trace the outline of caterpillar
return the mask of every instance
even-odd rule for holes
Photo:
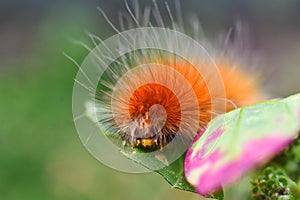
[[[120,36],[118,45],[112,49],[107,46],[105,51],[95,48],[96,56],[101,62],[97,63],[103,72],[97,85],[95,97],[95,106],[99,108],[96,113],[98,121],[108,135],[116,141],[121,141],[122,146],[131,149],[135,149],[145,152],[151,152],[163,149],[174,141],[179,142],[187,146],[202,128],[206,127],[210,120],[215,116],[242,106],[253,104],[265,98],[265,93],[260,85],[259,74],[253,70],[250,63],[242,62],[240,53],[244,51],[241,39],[241,24],[239,24],[227,34],[219,44],[212,43],[200,33],[200,23],[194,18],[189,24],[189,29],[193,30],[191,34],[186,31],[178,0],[176,3],[175,16],[166,2],[165,9],[168,15],[168,19],[163,18],[158,4],[153,0],[153,7],[146,7],[142,13],[137,1],[134,1],[134,9],[125,1],[127,13],[120,14],[120,29],[115,26],[99,7],[99,10],[110,25]],[[108,60],[109,65],[103,65],[103,60]],[[100,38],[92,35],[93,41]],[[120,53],[117,57],[111,56],[116,53]],[[185,41],[183,35],[189,35]],[[132,32],[134,26],[137,32]],[[135,48],[140,45],[144,48]],[[236,38],[232,40],[234,33]],[[123,49],[130,49],[124,52]],[[161,47],[166,47],[169,51]],[[181,52],[183,56],[177,53]]]

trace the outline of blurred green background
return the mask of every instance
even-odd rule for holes
[[[78,1],[56,0],[50,1],[18,0],[2,1],[0,3],[0,157],[0,199],[4,200],[91,199],[132,199],[158,200],[163,199],[199,199],[198,195],[172,189],[158,174],[127,174],[112,170],[94,159],[85,149],[76,133],[72,118],[71,102],[72,88],[77,69],[70,61],[63,56],[61,52],[66,52],[80,63],[88,53],[84,48],[72,44],[71,40],[88,41],[85,31],[91,32],[105,39],[114,33],[97,10],[95,6],[101,6],[112,20],[117,23],[117,11],[125,10],[124,1]],[[275,96],[285,96],[300,91],[299,79],[300,69],[300,1],[280,0],[256,1],[206,1],[189,0],[181,2],[184,18],[193,12],[198,15],[206,33],[213,36],[233,25],[234,21],[241,19],[249,24],[253,41],[253,48],[261,50],[259,54],[262,58],[262,68],[266,68],[268,72],[265,76],[266,88]],[[143,1],[142,5],[151,3],[151,1]],[[174,2],[168,1],[172,7]]]

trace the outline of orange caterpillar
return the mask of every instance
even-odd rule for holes
[[[184,127],[188,127],[191,119],[183,119],[181,113],[184,112],[190,112],[192,118],[193,112],[198,112],[199,116],[198,131],[208,123],[215,115],[212,111],[213,104],[208,86],[200,73],[188,62],[183,60],[174,62],[169,58],[166,62],[166,58],[162,62],[157,61],[151,66],[147,66],[142,69],[134,73],[129,73],[128,78],[124,78],[116,89],[112,109],[114,112],[114,118],[119,126],[127,133],[124,139],[134,147],[149,149],[161,148],[170,142],[178,132],[184,136],[193,137],[198,133],[190,133],[188,129],[179,131],[179,124],[182,123]],[[255,103],[265,98],[260,89],[257,79],[252,74],[247,74],[245,70],[241,69],[233,69],[228,61],[219,61],[217,64],[223,83],[226,95],[225,99],[220,99],[217,104],[226,103],[226,112],[235,108]],[[192,96],[186,90],[183,95],[177,96],[173,91],[180,90],[187,82],[190,86],[191,92],[196,95],[199,110],[195,110],[193,106],[183,105],[192,102]],[[161,84],[155,82],[164,83],[168,81],[165,79],[176,80],[169,83],[172,87],[167,87]],[[153,107],[155,105],[161,105],[163,110]],[[217,82],[214,87],[220,87]],[[173,71],[178,72],[177,76]],[[125,113],[129,112],[130,117]],[[182,78],[178,78],[181,74]],[[166,117],[162,117],[165,113]],[[166,67],[160,66],[161,64]]]
[[[168,54],[159,50],[155,52],[144,50],[141,53],[133,52],[133,56],[129,55],[125,56],[113,65],[110,66],[110,71],[99,85],[105,86],[107,90],[99,90],[96,98],[103,104],[99,105],[107,109],[98,115],[103,116],[100,121],[113,136],[116,135],[124,141],[125,145],[144,150],[151,151],[161,149],[172,141],[175,136],[180,135],[180,137],[194,138],[197,133],[215,116],[224,112],[227,112],[235,108],[252,104],[264,99],[264,95],[259,84],[258,76],[247,70],[250,66],[244,66],[239,62],[235,62],[234,56],[228,54],[228,57],[223,55],[218,57],[218,53],[212,57],[221,79],[222,83],[212,80],[214,76],[209,76],[209,68],[210,64],[202,60],[201,56],[197,56],[197,52],[191,52],[199,63],[197,67],[191,64],[189,61],[172,54]],[[129,13],[138,26],[149,26],[149,16],[144,19],[137,19],[127,5]],[[220,87],[224,87],[225,93],[225,97],[216,100],[211,97],[211,91],[217,91]],[[159,27],[164,27],[163,20],[160,15],[157,5],[155,4],[154,16]],[[199,69],[199,65],[201,69],[208,68],[208,78],[212,85],[208,85],[206,80]],[[184,30],[180,29],[181,25],[176,26],[171,13],[170,14],[174,30],[184,32]],[[155,36],[147,35],[144,39],[156,40]],[[218,106],[225,104],[225,110],[218,110]],[[167,43],[172,45],[177,42],[171,39]],[[115,29],[105,14],[103,15]],[[221,48],[214,52],[222,52]],[[166,9],[170,12],[168,5]],[[140,20],[144,24],[139,24]],[[135,66],[145,65],[142,67]]]

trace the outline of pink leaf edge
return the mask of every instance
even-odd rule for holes
[[[227,154],[227,152],[223,152],[219,149],[215,149],[210,155],[203,157],[203,149],[198,150],[198,152],[193,155],[194,149],[190,147],[187,152],[184,165],[184,169],[186,178],[192,185],[194,185],[198,193],[205,196],[222,188],[222,185],[226,185],[232,183],[238,179],[250,170],[265,163],[266,162],[281,151],[290,144],[293,140],[290,138],[285,138],[273,136],[262,138],[256,140],[248,141],[244,145],[242,151],[237,158],[228,163],[222,164],[216,167],[215,163],[225,155]],[[220,136],[220,130],[215,131],[216,135]],[[197,140],[200,136],[198,136],[193,143]],[[204,144],[202,148],[206,148]]]

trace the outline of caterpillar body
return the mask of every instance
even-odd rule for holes
[[[107,53],[105,58],[100,50],[96,56],[101,60],[107,59],[112,61],[109,66],[105,66],[104,72],[100,79],[96,89],[95,104],[99,108],[96,114],[99,122],[109,137],[121,142],[124,147],[149,152],[161,150],[177,138],[185,144],[190,142],[202,128],[207,126],[210,120],[215,116],[239,107],[252,104],[264,99],[265,95],[259,83],[259,74],[254,72],[248,62],[242,62],[240,54],[245,46],[241,45],[241,32],[241,24],[237,24],[236,28],[230,31],[228,35],[224,37],[224,41],[219,44],[214,44],[199,33],[200,24],[194,18],[188,25],[194,31],[189,37],[193,39],[194,43],[182,41],[176,37],[172,37],[172,32],[186,33],[179,8],[175,19],[167,3],[165,5],[169,16],[168,20],[162,18],[159,7],[154,0],[153,8],[146,7],[142,13],[136,0],[133,11],[125,0],[128,13],[120,15],[120,30],[112,23],[103,11],[99,9],[112,28],[122,35],[121,40],[116,48],[121,52],[127,48],[132,49],[129,53],[123,54],[116,59],[111,56],[115,52]],[[140,37],[139,34],[123,35],[123,31],[131,28],[134,23],[138,31],[144,27],[148,32]],[[161,48],[162,43],[172,51],[167,51]],[[237,36],[233,42],[231,36],[234,31]],[[141,45],[150,47],[137,49],[135,47]],[[201,52],[197,51],[199,44],[202,48]],[[178,55],[178,52],[183,52],[186,56]],[[98,37],[92,36],[93,42]],[[128,28],[123,24],[129,24]],[[109,46],[107,52],[111,51]],[[170,21],[169,25],[165,24]]]

